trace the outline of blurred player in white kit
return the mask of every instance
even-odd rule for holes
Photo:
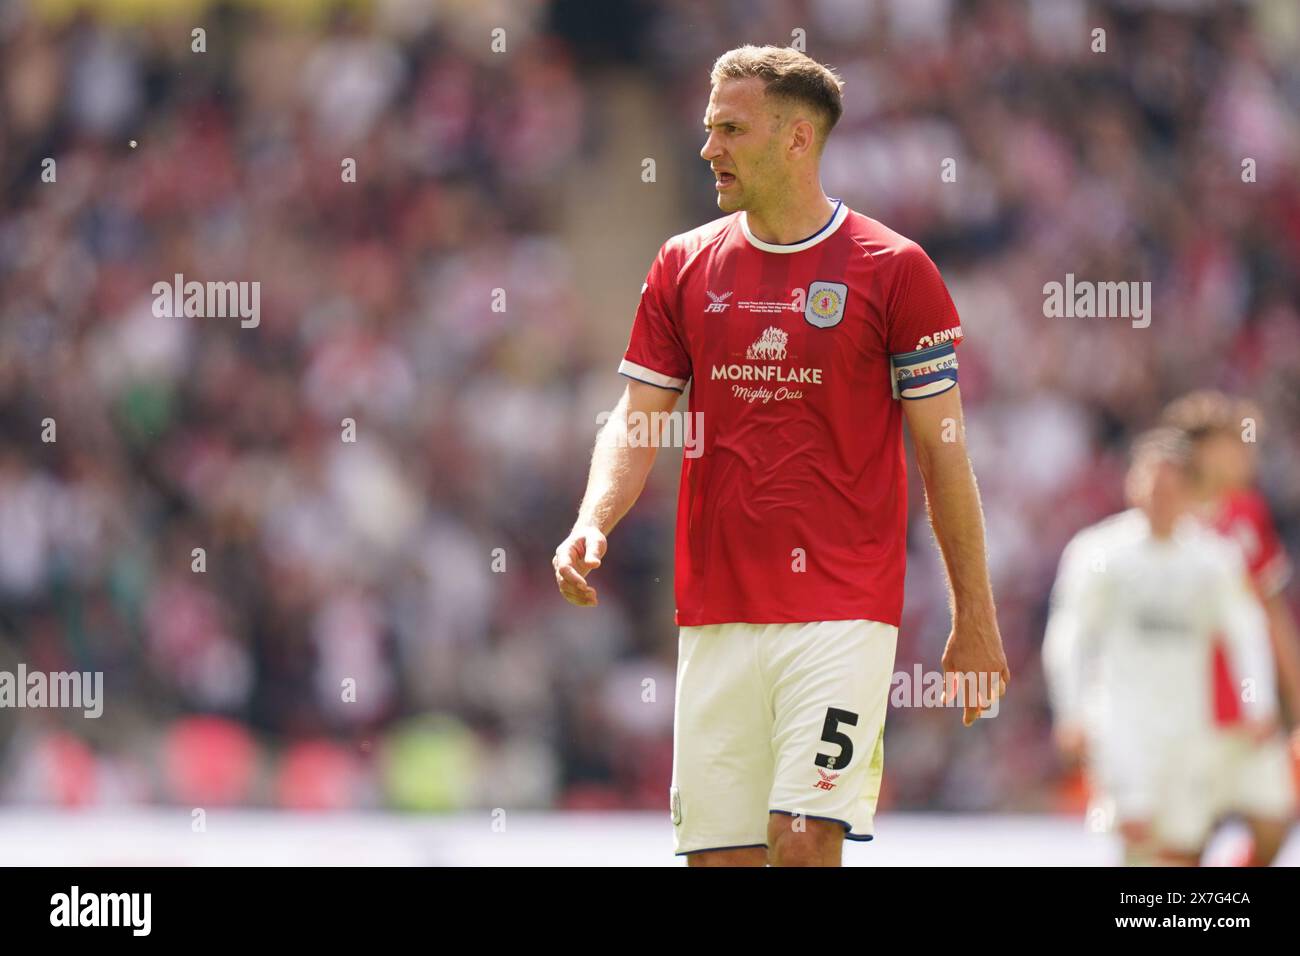
[[[1295,619],[1284,593],[1292,570],[1265,499],[1256,486],[1258,431],[1262,424],[1259,410],[1247,400],[1205,389],[1172,401],[1162,416],[1164,422],[1181,430],[1191,441],[1195,507],[1202,521],[1239,547],[1257,596],[1265,610],[1281,704],[1293,729],[1300,720],[1300,646]],[[1220,747],[1220,814],[1244,818],[1253,839],[1245,864],[1268,866],[1280,851],[1294,818],[1296,798],[1291,755],[1282,732],[1260,738],[1241,725],[1237,694],[1237,664],[1221,643],[1213,652],[1214,720]],[[1291,749],[1300,752],[1300,731],[1292,731]]]
[[[1191,444],[1180,430],[1160,427],[1135,440],[1124,493],[1132,507],[1079,532],[1062,553],[1043,650],[1054,713],[1056,738],[1063,750],[1083,761],[1105,820],[1112,817],[1124,844],[1124,860],[1131,865],[1196,865],[1220,813],[1221,747],[1215,732],[1210,658],[1216,640],[1225,639],[1242,685],[1241,730],[1261,738],[1277,734],[1276,686],[1264,612],[1255,598],[1239,550],[1192,517]]]

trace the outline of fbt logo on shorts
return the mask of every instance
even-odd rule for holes
[[[836,781],[840,775],[839,773],[828,773],[817,767],[817,772],[820,778],[813,786],[817,789],[830,791],[834,789],[836,785]]]
[[[896,707],[935,707],[962,708],[982,698],[990,703],[978,714],[982,718],[994,717],[999,713],[1000,702],[999,687],[1001,679],[1000,674],[970,672],[952,675],[953,692],[944,700],[945,674],[941,671],[923,671],[921,664],[916,663],[911,673],[900,671],[894,673],[891,679],[890,704]]]

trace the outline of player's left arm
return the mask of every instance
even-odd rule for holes
[[[938,394],[902,402],[925,490],[928,514],[947,570],[951,596],[952,628],[942,661],[946,675],[999,675],[1003,686],[992,680],[992,693],[1000,693],[1010,676],[997,621],[987,562],[983,515],[975,478],[967,452],[959,387],[955,385]],[[968,727],[992,701],[983,699],[964,707],[963,721]]]
[[[1252,545],[1242,553],[1249,568],[1253,586],[1267,617],[1269,642],[1276,667],[1281,703],[1285,705],[1291,727],[1300,726],[1300,636],[1294,615],[1284,593],[1291,576],[1291,566],[1267,504],[1261,494],[1248,498],[1244,518],[1251,530]]]
[[[1283,591],[1276,591],[1267,597],[1262,599],[1268,622],[1268,632],[1274,657],[1277,665],[1278,679],[1290,726],[1300,738],[1300,630]]]
[[[1258,739],[1265,739],[1277,728],[1277,697],[1276,670],[1269,642],[1269,621],[1237,552],[1225,549],[1221,566],[1216,574],[1212,605],[1217,616],[1217,629],[1226,639],[1239,679],[1251,681],[1254,690],[1249,694],[1242,693],[1241,699],[1246,718],[1253,726]]]

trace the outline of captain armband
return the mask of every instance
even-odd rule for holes
[[[958,362],[953,342],[946,342],[919,350],[890,357],[893,398],[909,400],[923,398],[939,394],[957,385]]]

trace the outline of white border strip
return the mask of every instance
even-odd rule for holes
[[[746,239],[755,247],[763,251],[784,254],[800,252],[812,247],[834,234],[849,214],[849,208],[840,200],[837,210],[828,225],[815,235],[801,242],[792,244],[773,244],[759,239],[752,234],[748,225],[746,213],[742,212],[740,218],[741,226]]]
[[[670,388],[681,391],[685,388],[686,380],[665,375],[624,359],[619,364],[618,373],[661,387]]]
[[[904,400],[914,400],[929,397],[945,392],[959,384],[955,378],[944,378],[919,386],[903,387],[899,397]]]

